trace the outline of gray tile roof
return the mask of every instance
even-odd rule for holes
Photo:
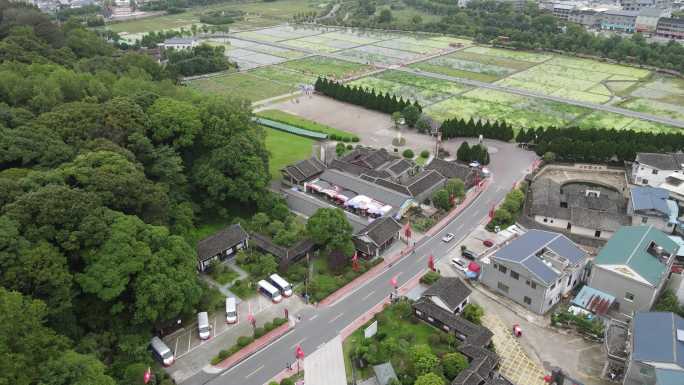
[[[549,178],[541,178],[534,181],[530,187],[531,199],[530,214],[568,220],[575,226],[580,226],[605,231],[615,231],[624,225],[630,224],[631,220],[627,213],[627,199],[619,192],[605,187],[576,182],[561,184]],[[599,191],[599,197],[587,196],[587,190]],[[567,207],[561,207],[561,202],[565,203]]]
[[[556,255],[567,260],[570,265],[574,265],[585,261],[587,257],[586,253],[565,236],[561,234],[542,230],[530,230],[522,236],[516,239],[496,252],[492,259],[516,263],[540,279],[547,285],[554,283],[558,278],[560,274],[546,264],[537,254],[544,251],[551,251]]]
[[[396,210],[407,201],[411,197],[362,179],[358,177],[341,172],[337,170],[329,169],[321,174],[319,178],[332,184],[355,192],[359,194],[365,195],[384,203],[393,206]]]
[[[397,234],[401,229],[401,225],[389,215],[376,219],[354,237],[368,239],[376,246],[380,246]]]
[[[299,183],[306,181],[316,176],[321,174],[325,169],[325,165],[321,161],[316,158],[312,157],[312,158],[303,160],[296,163],[292,165],[286,166],[283,171],[287,172],[293,179]]]
[[[249,235],[242,228],[239,224],[234,224],[210,236],[199,241],[197,247],[197,254],[200,261],[210,258],[248,239]]]
[[[311,240],[307,238],[301,240],[289,248],[275,244],[270,237],[254,232],[250,236],[250,245],[270,254],[278,258],[281,263],[295,261],[302,257],[315,248],[315,243]]]
[[[392,379],[397,379],[397,377],[391,362],[387,362],[382,364],[376,365],[373,366],[373,370],[375,374],[377,381],[380,385],[388,385]]]
[[[630,199],[632,208],[635,212],[642,211],[654,211],[661,214],[666,217],[670,215],[670,210],[667,201],[669,197],[669,193],[666,189],[644,186],[634,186],[630,188],[631,201]]]
[[[677,335],[678,329],[684,331],[684,318],[669,312],[637,312],[634,317],[633,322],[633,335],[632,358],[634,360],[644,362],[652,362],[674,364],[684,368],[684,342],[678,340]]]
[[[396,176],[396,175],[400,175],[412,168],[413,168],[415,164],[413,162],[406,159],[401,159],[388,166],[387,169],[388,170]]]
[[[678,170],[682,169],[682,164],[684,164],[684,154],[674,153],[637,153],[635,161],[642,164],[661,170]]]
[[[424,168],[427,170],[434,170],[438,172],[447,179],[458,178],[462,180],[468,186],[474,184],[475,174],[471,166],[454,161],[447,161],[439,158],[435,158]]]
[[[452,312],[471,294],[471,290],[457,277],[442,277],[423,293],[423,296],[435,296],[440,298],[445,304],[451,308]]]

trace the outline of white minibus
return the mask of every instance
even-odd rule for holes
[[[275,303],[281,302],[282,298],[280,291],[273,286],[265,280],[262,280],[258,282],[259,291],[264,295],[270,299]]]
[[[150,345],[154,354],[162,363],[165,367],[167,367],[174,363],[174,356],[170,349],[160,338],[156,336],[152,338]]]
[[[290,297],[293,293],[291,285],[281,277],[277,274],[272,274],[269,278],[271,282],[276,288],[280,290],[284,297]]]

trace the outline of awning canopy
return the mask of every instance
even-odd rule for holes
[[[471,261],[468,266],[468,270],[479,274],[480,272],[481,267],[475,262]]]

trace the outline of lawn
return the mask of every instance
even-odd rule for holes
[[[239,274],[229,267],[223,264],[223,267],[218,269],[213,268],[210,274],[213,280],[222,285],[228,284],[238,278]]]
[[[260,116],[272,120],[281,122],[312,131],[349,138],[350,140],[357,135],[328,126],[279,110],[265,110],[257,113]]]
[[[343,343],[343,351],[348,381],[351,381],[352,366],[351,357],[364,345],[368,346],[368,353],[364,354],[369,364],[377,364],[390,360],[395,370],[399,376],[406,371],[410,365],[409,350],[413,346],[422,344],[430,346],[432,352],[438,356],[448,352],[455,351],[458,344],[454,336],[444,332],[424,322],[415,319],[409,302],[400,302],[388,307],[376,315],[374,321],[378,320],[378,331],[375,336],[369,339],[364,339],[364,330],[372,321],[361,327],[349,336]],[[369,378],[372,374],[372,367],[368,365],[360,371],[360,378]]]
[[[321,76],[329,76],[337,78],[343,78],[355,75],[369,71],[371,67],[361,64],[328,58],[319,56],[310,57],[286,62],[282,64],[283,67],[298,71],[302,73],[316,77]]]
[[[243,72],[203,79],[194,80],[188,83],[189,86],[203,92],[228,96],[244,98],[252,102],[288,93],[294,91],[292,87],[259,77],[253,75],[247,72]]]
[[[310,157],[312,153],[312,147],[314,140],[287,133],[269,128],[264,128],[266,132],[266,146],[271,155],[269,159],[269,169],[272,179],[277,180],[281,179],[281,169],[288,165]]]

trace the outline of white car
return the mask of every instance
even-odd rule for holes
[[[447,243],[451,241],[455,238],[455,235],[452,233],[447,233],[442,239],[443,242]]]
[[[453,258],[451,261],[452,265],[458,270],[464,273],[468,272],[467,262],[459,258]]]

